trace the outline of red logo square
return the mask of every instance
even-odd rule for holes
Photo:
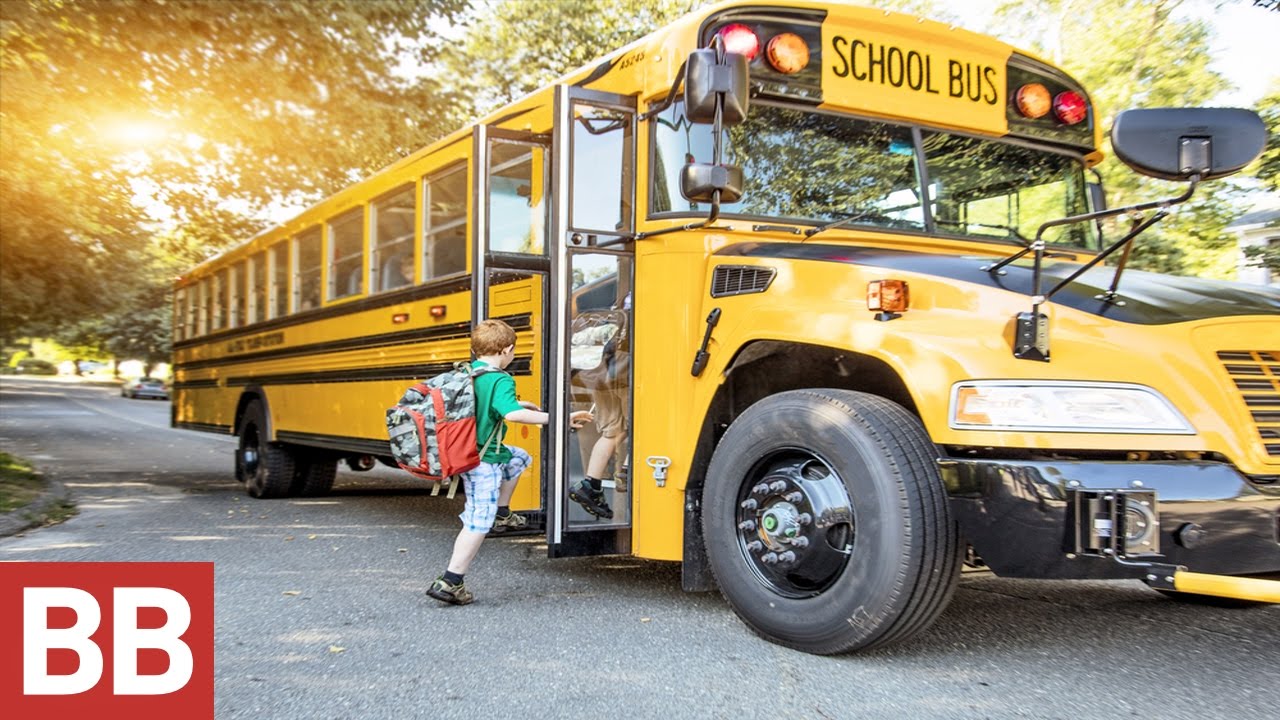
[[[98,718],[179,717],[212,719],[214,663],[214,576],[212,563],[98,563],[18,562],[0,564],[0,659],[0,706],[11,712],[56,717],[91,713]]]

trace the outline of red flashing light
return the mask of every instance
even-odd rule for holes
[[[721,28],[718,33],[725,51],[744,55],[748,61],[754,60],[760,53],[760,41],[755,32],[745,25],[734,23]]]
[[[1054,98],[1053,107],[1055,116],[1063,123],[1069,125],[1074,125],[1084,120],[1088,114],[1088,107],[1086,101],[1079,93],[1067,90],[1060,93]]]

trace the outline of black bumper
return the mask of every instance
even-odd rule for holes
[[[1195,572],[1234,575],[1280,573],[1280,484],[1254,483],[1227,464],[1200,462],[1156,462],[1149,463],[944,459],[938,463],[950,496],[952,509],[962,533],[987,565],[1001,576],[1031,578],[1132,578],[1140,573],[1108,558],[1076,555],[1070,504],[1075,490],[1151,490],[1157,494],[1161,554],[1141,559],[1185,566]],[[1192,523],[1200,528],[1193,543],[1182,530]]]

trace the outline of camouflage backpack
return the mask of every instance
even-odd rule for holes
[[[473,381],[479,374],[502,371],[491,367],[471,368],[467,362],[458,362],[453,369],[409,388],[396,405],[386,411],[386,420],[392,454],[400,466],[415,477],[438,482],[452,477],[478,466],[482,453],[478,451],[476,432],[476,397]],[[485,452],[497,433],[497,427],[485,446]]]

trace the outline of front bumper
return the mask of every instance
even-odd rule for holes
[[[1079,555],[1071,497],[1080,490],[1106,490],[1155,492],[1158,510],[1159,554],[1140,558],[1216,575],[1254,575],[1280,572],[1280,484],[1254,483],[1227,464],[1202,462],[1134,462],[944,459],[938,462],[960,530],[984,562],[1000,576],[1031,578],[1142,578],[1142,571],[1104,556]]]

